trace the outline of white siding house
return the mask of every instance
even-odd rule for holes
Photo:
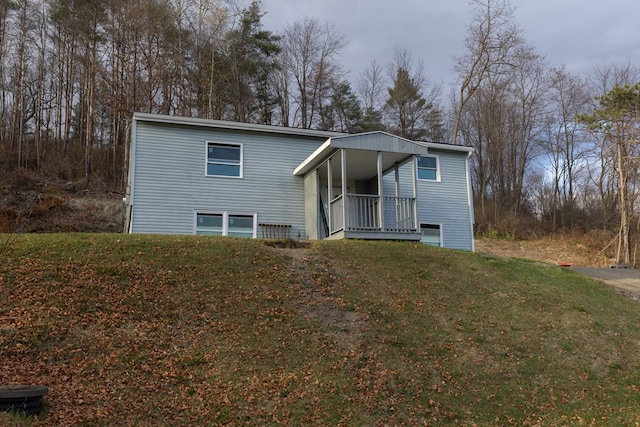
[[[458,249],[473,250],[473,211],[468,159],[473,150],[467,147],[411,141],[382,132],[348,135],[322,131],[136,113],[133,118],[127,197],[127,231],[131,233],[202,234],[248,237],[290,237],[296,239],[327,239],[347,238],[413,240]]]

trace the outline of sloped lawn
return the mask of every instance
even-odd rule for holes
[[[640,420],[640,329],[640,306],[604,285],[555,266],[440,249],[415,244],[380,242],[319,242],[296,248],[270,246],[261,241],[224,238],[98,234],[21,235],[0,254],[0,384],[47,384],[47,412],[27,420],[11,414],[0,414],[0,425],[364,425],[632,425]]]

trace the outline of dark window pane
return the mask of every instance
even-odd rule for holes
[[[208,160],[214,160],[231,161],[240,162],[240,146],[210,145],[208,147]]]
[[[429,168],[436,169],[437,167],[437,159],[434,157],[419,157],[418,160],[418,167],[423,168]]]

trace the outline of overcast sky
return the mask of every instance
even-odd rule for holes
[[[391,62],[395,46],[408,50],[415,62],[422,61],[426,75],[433,83],[442,83],[444,95],[453,81],[453,57],[462,53],[464,39],[472,11],[467,0],[262,0],[265,14],[263,18],[264,29],[280,33],[287,25],[308,17],[333,24],[348,42],[341,59],[348,74],[347,79],[354,84],[359,74],[366,70],[373,59],[382,65]],[[629,62],[640,67],[640,0],[512,0],[517,22],[523,30],[528,42],[553,65],[566,65],[569,70],[584,76],[595,67],[614,62]]]

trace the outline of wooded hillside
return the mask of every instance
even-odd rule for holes
[[[263,29],[262,20],[268,6],[258,1],[230,2],[219,0],[1,0],[0,5],[0,165],[4,172],[26,169],[85,188],[96,186],[124,194],[132,113],[144,112],[349,132],[384,130],[411,139],[463,144],[475,148],[471,169],[478,233],[526,237],[555,231],[600,229],[618,233],[618,258],[625,262],[634,248],[639,185],[639,68],[633,64],[603,64],[586,75],[573,74],[561,64],[551,64],[525,39],[508,0],[471,1],[474,11],[464,42],[464,54],[453,59],[452,68],[459,86],[449,95],[424,72],[423,61],[401,47],[381,64],[373,58],[368,69],[347,73],[339,57],[348,41],[333,24],[309,18],[275,29]]]

